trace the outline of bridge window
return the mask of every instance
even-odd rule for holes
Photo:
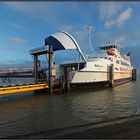
[[[128,66],[130,65],[126,62],[124,61],[123,61],[121,61],[121,65]]]
[[[119,64],[120,63],[119,60],[116,60],[116,63]]]

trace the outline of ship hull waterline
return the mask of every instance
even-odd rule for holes
[[[107,72],[85,72],[87,73],[83,72],[78,72],[74,78],[73,79],[71,83],[70,82],[70,87],[73,88],[80,88],[85,87],[83,88],[102,86],[108,86],[109,84],[109,73]],[[132,80],[132,73],[127,73],[129,72],[124,73],[120,72],[114,72],[114,86],[128,82]],[[85,81],[83,79],[89,79]],[[80,82],[81,81],[83,82]]]

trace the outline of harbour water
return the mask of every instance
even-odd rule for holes
[[[17,93],[8,95],[0,95],[0,138],[3,138],[22,135],[33,134],[38,132],[70,127],[85,124],[96,122],[106,121],[116,119],[121,117],[125,117],[137,114],[140,114],[140,92],[139,94],[140,88],[140,76],[137,76],[137,82],[133,81],[117,86],[113,89],[109,88],[99,89],[98,90],[90,89],[79,90],[71,93],[58,95],[50,95],[45,93],[39,94],[35,94],[32,92]],[[15,81],[18,83],[23,82],[26,80],[19,79]]]

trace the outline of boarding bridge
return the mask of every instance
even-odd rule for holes
[[[77,50],[79,53],[79,57],[80,55],[83,60],[85,64],[86,60],[77,42],[76,41],[69,33],[62,31],[63,32],[58,32],[46,38],[45,37],[45,41],[44,46],[38,48],[32,49],[29,52],[31,56],[32,54],[34,61],[33,71],[34,75],[34,80],[35,84],[23,85],[8,86],[4,87],[0,87],[0,94],[6,94],[10,93],[28,91],[32,90],[49,89],[49,93],[53,93],[54,84],[55,85],[57,85],[53,78],[54,78],[55,74],[54,67],[54,53],[55,51],[66,50]],[[45,78],[45,83],[38,83],[39,79],[40,81],[39,74],[39,61],[38,57],[41,55],[46,55],[48,62],[48,74]],[[64,73],[65,81],[63,79],[59,80],[64,83],[61,84],[64,89],[68,89],[70,84],[69,83],[70,80],[69,79],[70,77],[68,73],[70,71],[72,71],[72,67],[76,67],[80,65],[77,63],[73,64],[67,64],[61,65],[62,71],[63,75]],[[62,74],[59,76],[62,77]]]
[[[76,41],[69,33],[65,32],[58,32],[50,36],[45,39],[45,43],[44,46],[38,48],[32,49],[28,52],[33,56],[34,60],[34,78],[35,82],[38,81],[39,77],[38,72],[38,56],[42,55],[46,55],[48,60],[48,74],[46,78],[47,83],[48,81],[49,88],[49,92],[52,93],[53,91],[53,84],[54,80],[53,79],[55,71],[54,70],[55,66],[54,65],[54,55],[55,51],[66,50],[77,50],[79,53],[79,57],[80,55],[83,60],[85,64],[86,60],[86,59],[81,50],[77,42]],[[69,77],[68,72],[71,68],[73,65],[75,68],[75,64],[78,66],[78,63],[77,63],[73,64],[69,64],[61,65],[61,69],[62,73],[61,73],[60,77],[62,77],[64,76],[66,81],[69,81]],[[68,85],[67,82],[66,83],[65,85]],[[63,81],[65,80],[60,80]]]

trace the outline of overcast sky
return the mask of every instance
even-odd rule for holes
[[[26,64],[32,60],[32,57],[28,54],[29,49],[37,47],[44,45],[44,39],[48,36],[58,31],[64,30],[68,32],[73,35],[84,52],[87,48],[88,44],[88,33],[86,28],[90,23],[93,27],[92,44],[95,50],[99,45],[109,42],[114,42],[115,40],[122,45],[122,52],[125,53],[131,51],[132,61],[136,67],[140,69],[139,58],[140,60],[140,2],[0,2],[0,64],[3,65],[4,64],[15,63],[19,64],[22,63]]]

